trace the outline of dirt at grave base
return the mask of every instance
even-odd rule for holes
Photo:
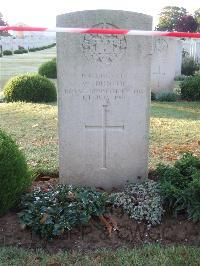
[[[107,248],[114,249],[122,247],[129,247],[129,248],[141,245],[147,243],[158,243],[167,245],[170,244],[182,244],[187,245],[200,246],[200,223],[194,223],[187,220],[183,215],[176,218],[164,216],[162,222],[163,224],[149,228],[145,223],[138,223],[127,216],[128,215],[123,214],[121,208],[115,208],[111,216],[117,223],[119,231],[113,231],[111,237],[109,237],[108,232],[103,224],[101,224],[98,218],[92,219],[87,226],[77,227],[72,230],[67,232],[61,237],[50,242],[43,241],[36,234],[32,233],[27,229],[24,230],[20,225],[19,220],[17,215],[17,211],[12,211],[0,218],[0,246],[15,246],[30,249],[42,248],[52,253],[62,250],[78,250],[83,251],[94,250],[98,248]],[[39,181],[34,184],[34,186],[47,186],[43,181]],[[49,182],[54,185],[57,182],[54,180]]]

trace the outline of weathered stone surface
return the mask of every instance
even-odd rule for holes
[[[85,35],[58,33],[57,38],[58,89],[59,119],[60,179],[62,183],[110,188],[122,186],[128,180],[135,181],[139,178],[147,178],[149,117],[151,58],[152,39],[148,37],[115,35]],[[57,17],[57,27],[101,27],[151,30],[152,24],[152,17],[136,13],[121,11],[97,10],[95,11],[85,11],[66,14]]]

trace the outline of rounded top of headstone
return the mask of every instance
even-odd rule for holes
[[[97,10],[88,10],[73,12],[68,13],[60,15],[57,16],[57,26],[62,27],[93,27],[94,23],[94,19],[98,25],[100,23],[105,23],[115,24],[117,20],[118,21],[122,28],[137,30],[152,30],[152,16],[151,16],[144,14],[135,12],[118,10],[108,10],[101,9]]]

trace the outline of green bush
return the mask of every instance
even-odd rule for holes
[[[47,78],[37,74],[25,74],[23,75],[17,76],[10,79],[7,83],[4,88],[4,92],[5,100],[8,102],[20,101],[31,102],[52,102],[56,100],[56,89],[54,83],[47,79]]]
[[[13,50],[15,51],[12,53],[17,54],[23,54],[23,50],[21,49],[17,50]]]
[[[36,50],[36,48],[29,48],[29,52],[35,52]]]
[[[57,70],[56,59],[52,59],[54,60],[51,60],[42,64],[39,68],[38,73],[43,76],[47,76],[45,77],[55,79],[57,78]]]
[[[89,188],[77,188],[70,186],[59,185],[55,188],[48,191],[49,192],[44,192],[40,190],[35,190],[34,192],[26,194],[22,199],[22,206],[23,210],[19,215],[22,224],[26,226],[41,236],[42,238],[49,239],[62,235],[65,231],[69,230],[78,225],[87,224],[92,216],[98,216],[102,215],[106,213],[106,207],[109,197],[107,193],[103,193],[95,191]]]
[[[175,77],[174,80],[177,81],[182,81],[186,79],[188,77],[185,75],[179,75]]]
[[[0,131],[0,215],[2,215],[12,207],[15,205],[24,190],[30,185],[31,181],[31,176],[28,170],[25,158],[23,154],[19,149],[15,142],[13,141],[11,137],[1,130]]]
[[[124,191],[119,193],[115,193],[113,198],[114,206],[120,207],[132,218],[138,221],[146,221],[149,225],[153,225],[160,224],[163,212],[162,201],[160,194],[160,188],[157,182],[149,180],[141,184],[129,184],[125,187]]]
[[[198,202],[200,195],[200,159],[196,157],[191,154],[184,154],[180,160],[176,161],[176,163],[172,166],[162,164],[158,165],[154,173],[157,178],[160,185],[162,198],[164,203],[165,208],[176,214],[180,211],[186,210],[188,213],[188,217],[195,221],[200,220],[200,205]]]
[[[196,74],[196,75],[188,77],[183,81],[181,82],[180,86],[180,90],[181,98],[185,100],[199,101],[200,99],[200,74]]]
[[[33,52],[43,50],[48,49],[55,46],[57,44],[55,43],[45,46],[34,48],[29,48],[29,52]]]
[[[151,92],[151,99],[152,101],[156,100],[156,96],[155,92]]]
[[[27,49],[23,49],[23,53],[28,53],[28,50]]]
[[[8,50],[4,50],[3,53],[3,55],[8,55],[6,56],[11,55],[13,54],[12,51]]]
[[[27,52],[29,51],[23,48],[16,50],[12,53],[17,54],[29,53]]]
[[[185,57],[183,60],[181,68],[181,74],[184,75],[188,76],[193,75],[195,74],[195,70],[196,72],[199,68],[199,66],[197,62],[191,57]]]
[[[174,165],[175,167],[179,169],[180,173],[185,176],[193,176],[191,175],[196,174],[197,170],[200,169],[200,159],[196,157],[189,153],[187,153],[183,155],[181,159],[176,161]]]
[[[167,102],[174,102],[178,99],[178,95],[176,93],[172,92],[161,92],[156,95],[156,100],[162,102],[166,101]]]

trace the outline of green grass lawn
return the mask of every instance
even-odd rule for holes
[[[42,104],[20,103],[0,103],[0,127],[12,135],[26,155],[29,165],[40,172],[50,173],[54,173],[58,171],[58,146],[57,123],[57,104]],[[189,103],[185,102],[171,103],[160,103],[154,102],[151,106],[150,146],[150,154],[149,167],[153,167],[160,162],[164,162],[173,163],[183,152],[192,152],[200,157],[200,103]]]
[[[3,56],[0,60],[0,92],[2,91],[3,87],[7,81],[10,77],[24,73],[31,72],[37,72],[38,70],[39,65],[45,62],[54,57],[56,57],[56,47],[36,52],[31,52],[27,54],[21,54],[17,55],[15,54],[11,56]],[[1,99],[1,95],[0,93],[0,97]]]
[[[177,247],[161,247],[158,245],[147,245],[139,248],[131,249],[121,249],[117,251],[101,250],[84,254],[76,252],[61,252],[54,255],[50,255],[40,250],[33,252],[15,248],[4,248],[0,249],[0,266],[6,266],[10,265],[15,266],[45,266],[78,265],[82,266],[93,265],[105,265],[110,266],[117,265],[148,266],[196,266],[200,265],[200,261],[199,256],[200,252],[200,248],[188,247],[181,246]]]

